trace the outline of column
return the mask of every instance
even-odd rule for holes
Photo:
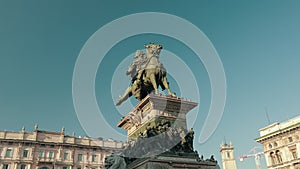
[[[300,156],[300,143],[296,143],[296,145],[297,157],[299,160]]]
[[[2,157],[2,152],[3,148],[0,144],[0,160]]]
[[[17,169],[18,167],[18,163],[15,163],[14,165],[14,169]]]
[[[289,147],[285,147],[281,149],[282,153],[283,162],[286,162],[291,160],[291,154],[288,148]]]

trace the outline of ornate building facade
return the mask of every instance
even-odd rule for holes
[[[236,166],[236,161],[234,157],[234,148],[231,143],[229,144],[224,143],[226,144],[221,144],[220,149],[220,153],[221,153],[223,169],[234,169],[238,168]]]
[[[259,130],[260,132],[260,137],[255,140],[263,145],[265,157],[268,169],[300,169],[300,138],[299,140],[300,132],[300,116],[299,116],[284,122],[272,124]]]
[[[73,136],[66,136],[63,128],[61,132],[54,132],[38,130],[37,124],[33,132],[25,132],[24,127],[21,132],[14,132],[0,131],[0,169],[99,169],[103,168],[104,160],[106,156],[114,152],[123,148],[124,143],[111,140],[94,139],[86,137],[80,138],[75,137],[75,133]]]

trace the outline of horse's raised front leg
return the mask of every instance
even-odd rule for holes
[[[155,94],[159,94],[158,90],[158,86],[157,85],[155,76],[154,72],[150,74],[149,77],[153,87],[155,91]]]
[[[132,88],[133,87],[129,86],[124,93],[119,99],[116,104],[116,106],[119,106],[120,105],[131,96],[129,95],[132,95]]]
[[[170,96],[175,97],[176,95],[172,92],[171,91],[169,87],[169,84],[167,80],[167,79],[166,75],[164,78],[163,76],[162,82],[167,91]]]

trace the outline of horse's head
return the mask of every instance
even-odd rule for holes
[[[148,58],[153,56],[158,57],[159,57],[159,55],[162,49],[163,49],[162,45],[157,45],[151,42],[149,44],[145,45],[146,51],[146,55]]]

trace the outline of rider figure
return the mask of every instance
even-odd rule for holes
[[[143,65],[146,59],[144,58],[144,54],[141,50],[137,50],[135,56],[133,57],[137,59],[130,65],[131,69],[126,71],[126,75],[131,75],[131,80],[133,85],[137,85],[140,86],[141,84],[141,82],[143,70],[142,64]]]

